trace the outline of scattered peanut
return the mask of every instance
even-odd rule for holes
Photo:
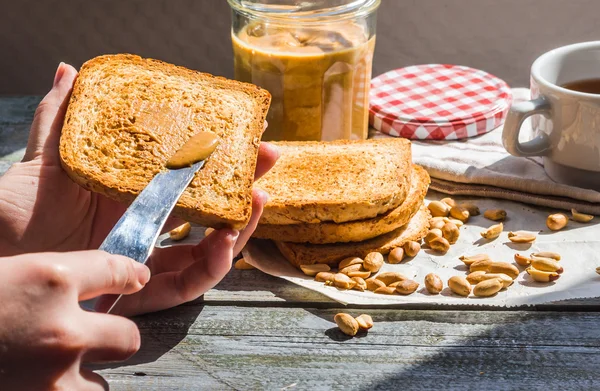
[[[540,271],[555,272],[559,274],[562,274],[564,270],[558,261],[552,259],[546,258],[534,258],[531,263],[531,266]]]
[[[314,264],[310,265],[301,265],[300,268],[306,276],[316,276],[318,273],[323,272],[327,272],[331,270],[329,266],[326,264]]]
[[[380,270],[384,263],[384,258],[382,254],[378,252],[372,252],[367,254],[364,260],[363,267],[367,270],[371,272],[376,273]]]
[[[534,257],[548,258],[553,259],[559,261],[561,260],[561,255],[555,252],[540,252],[536,253],[532,253],[531,256]]]
[[[396,294],[396,289],[395,287],[391,287],[385,286],[383,287],[377,288],[374,292],[374,293],[379,294],[385,294],[392,295]]]
[[[502,282],[498,279],[494,278],[479,282],[473,289],[473,294],[478,297],[487,297],[495,295],[498,292],[504,287]]]
[[[377,289],[381,287],[385,287],[386,286],[385,283],[372,277],[373,278],[370,278],[365,281],[367,286],[367,290],[371,291],[375,291]]]
[[[495,221],[502,221],[506,219],[507,215],[506,211],[501,209],[489,209],[484,212],[484,217],[490,220]]]
[[[399,294],[404,295],[409,295],[415,292],[419,286],[419,283],[416,282],[412,280],[405,280],[401,282],[396,286],[396,290]]]
[[[404,253],[404,249],[401,247],[397,247],[392,250],[388,256],[388,262],[391,264],[397,264],[401,263],[404,258],[405,254]]]
[[[335,315],[334,320],[337,325],[341,331],[345,334],[349,336],[354,336],[358,333],[359,327],[357,320],[350,315],[345,313],[339,313]]]
[[[398,272],[385,272],[380,274],[375,277],[378,280],[382,281],[386,286],[398,281],[402,281],[408,279],[406,276]]]
[[[334,281],[335,273],[329,272],[319,272],[315,277],[315,281],[320,282],[332,282]]]
[[[470,216],[470,214],[468,210],[461,206],[456,206],[450,209],[450,216],[455,219],[456,219],[465,223],[469,220]]]
[[[339,274],[340,273],[348,275],[351,272],[360,271],[363,267],[363,265],[361,264],[353,264],[355,265],[351,265],[339,270]]]
[[[486,239],[490,240],[495,239],[499,237],[503,230],[503,225],[504,224],[500,223],[495,225],[490,226],[487,230],[483,231],[480,233],[483,238]]]
[[[459,276],[452,276],[448,281],[448,286],[452,292],[458,295],[467,297],[471,292],[471,286],[469,282],[463,277]]]
[[[530,232],[522,231],[517,231],[515,232],[509,232],[508,235],[509,240],[514,243],[531,243],[535,241],[537,237],[536,235]]]
[[[449,222],[450,223],[446,223],[442,229],[442,235],[449,243],[450,244],[454,244],[458,241],[460,234],[460,232],[457,226],[453,223]]]
[[[428,273],[430,274],[427,274],[424,281],[427,291],[431,294],[438,294],[442,291],[443,287],[443,283],[440,277],[437,275],[433,273]]]
[[[508,275],[511,279],[516,279],[520,273],[520,270],[515,266],[509,263],[505,262],[492,262],[487,272],[492,273],[500,273]]]
[[[349,257],[344,259],[339,263],[338,267],[340,270],[353,265],[358,264],[362,264],[363,262],[362,258],[356,257]]]
[[[599,274],[600,274],[600,267],[597,267],[596,269],[596,273]]]
[[[583,223],[587,223],[591,221],[594,217],[595,216],[591,215],[580,213],[576,210],[575,209],[571,209],[572,216],[571,219],[577,222]]]
[[[234,267],[235,269],[240,270],[251,270],[255,269],[255,267],[247,262],[246,262],[244,258],[241,258],[235,262]]]
[[[215,231],[214,228],[209,227],[205,229],[204,235],[205,237],[209,235],[213,232]]]
[[[517,254],[514,255],[514,259],[516,263],[522,266],[529,266],[531,263],[532,259],[526,256],[517,253]]]
[[[446,222],[446,218],[442,217],[433,217],[430,221],[430,229],[441,229]]]
[[[430,211],[432,216],[435,217],[447,217],[450,212],[451,207],[444,203],[440,201],[432,201],[428,204],[428,208]]]
[[[444,217],[446,218],[442,218],[445,224],[446,223],[451,223],[455,224],[459,229],[461,227],[465,224],[460,220],[452,218],[450,218]]]
[[[357,322],[360,329],[364,330],[368,330],[373,327],[373,322],[372,317],[366,314],[363,314],[355,318]]]
[[[445,203],[447,205],[452,208],[453,207],[457,205],[455,201],[451,198],[450,197],[446,197],[446,198],[441,199],[441,202]]]
[[[429,242],[429,246],[431,249],[437,252],[444,254],[446,254],[450,248],[450,244],[447,239],[446,239],[442,237],[438,237]]]
[[[360,277],[351,277],[353,281],[357,282],[356,283],[354,287],[352,289],[360,291],[363,291],[367,289],[367,285],[364,279]]]
[[[514,283],[514,279],[507,275],[503,273],[485,273],[482,280],[497,279],[503,284],[503,288],[507,288]]]
[[[429,244],[430,241],[438,237],[442,237],[443,235],[442,230],[437,228],[433,229],[431,229],[427,234],[424,239],[425,244]]]
[[[469,212],[470,216],[476,216],[480,215],[480,210],[478,206],[472,203],[463,203],[459,205]]]
[[[187,222],[175,228],[169,232],[169,236],[171,240],[178,241],[185,239],[189,234],[191,230],[191,226],[189,222]]]
[[[358,277],[364,279],[366,279],[370,277],[371,276],[371,272],[367,270],[362,269],[358,271],[353,271],[348,273],[347,275],[352,278]]]
[[[480,270],[479,271],[475,271],[468,274],[466,278],[467,280],[470,284],[476,284],[482,281],[484,281],[484,276],[486,273],[486,271]]]
[[[412,257],[416,256],[421,249],[421,246],[419,242],[413,241],[408,241],[410,242],[405,243],[403,247],[405,253],[407,257]]]
[[[486,260],[490,260],[491,262],[491,258],[486,254],[477,254],[473,255],[467,256],[464,255],[458,258],[466,265],[469,266],[474,263],[478,261]]]
[[[356,281],[352,280],[349,276],[346,275],[341,273],[338,273],[334,275],[333,284],[337,287],[341,289],[347,289],[345,290],[351,289],[356,285]]]
[[[532,267],[526,268],[526,272],[531,276],[534,281],[541,282],[551,282],[557,280],[560,276],[559,274],[555,272],[551,272],[541,271],[536,269]]]
[[[491,259],[483,259],[472,263],[469,267],[469,271],[472,272],[479,271],[483,271],[487,272],[493,262]]]
[[[546,224],[549,229],[553,231],[557,231],[562,229],[567,226],[568,220],[567,216],[561,213],[559,213],[555,214],[549,215],[546,221]]]

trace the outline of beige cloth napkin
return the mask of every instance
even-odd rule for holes
[[[541,158],[525,158],[512,156],[504,149],[501,139],[503,129],[500,127],[482,136],[458,141],[413,141],[413,161],[422,166],[428,171],[432,179],[431,189],[451,195],[462,195],[498,198],[557,209],[567,210],[574,208],[581,212],[600,215],[600,192],[557,183],[550,179],[544,171]],[[513,89],[513,101],[529,100],[529,90],[524,88]],[[521,132],[521,140],[528,140],[534,137],[530,122],[526,120]],[[391,137],[373,130],[370,137],[374,138]]]

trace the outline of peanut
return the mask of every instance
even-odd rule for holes
[[[445,224],[446,223],[451,223],[455,224],[459,229],[461,227],[465,224],[460,220],[452,218],[442,218]]]
[[[178,241],[185,239],[189,234],[191,230],[191,226],[189,222],[187,222],[175,228],[169,232],[169,236],[171,240]]]
[[[553,259],[559,261],[561,260],[561,255],[555,252],[540,252],[536,253],[532,253],[531,256],[534,257],[548,258]]]
[[[216,230],[213,229],[215,228],[209,228],[211,227],[207,228],[206,227],[204,234],[205,237],[209,235]]]
[[[448,197],[441,199],[441,202],[445,203],[447,205],[452,208],[452,207],[456,206],[456,202],[452,198]]]
[[[416,282],[412,280],[406,280],[399,282],[396,286],[396,290],[399,294],[404,295],[409,295],[415,292],[419,286],[419,283]]]
[[[334,275],[334,277],[333,284],[337,287],[341,289],[347,289],[345,290],[351,289],[356,285],[356,281],[352,280],[350,277],[346,275],[341,273],[338,273]]]
[[[358,324],[360,329],[364,330],[368,330],[373,327],[373,321],[370,315],[363,314],[355,318]]]
[[[597,267],[596,269],[596,273],[599,274],[600,274],[600,267]]]
[[[438,237],[442,237],[444,235],[443,234],[441,229],[434,228],[436,229],[431,229],[427,234],[424,239],[425,244],[429,244],[430,241]]]
[[[484,276],[486,273],[486,271],[480,270],[479,271],[475,271],[468,274],[466,278],[467,280],[470,284],[476,284],[484,280]]]
[[[244,258],[241,258],[235,262],[234,267],[235,269],[240,270],[251,270],[255,269],[255,267],[247,262],[246,262]]]
[[[377,289],[381,287],[385,287],[386,286],[385,283],[372,277],[373,278],[370,278],[365,281],[367,285],[367,290],[371,291],[375,291]]]
[[[348,275],[350,272],[359,271],[363,268],[363,265],[361,264],[353,264],[355,265],[351,265],[339,270],[339,274],[340,273]]]
[[[442,235],[449,243],[450,244],[455,244],[458,240],[460,233],[458,228],[454,223],[448,222],[450,223],[446,223],[442,229]]]
[[[429,247],[433,250],[440,253],[445,254],[447,253],[450,248],[450,243],[446,239],[442,237],[439,237],[434,239],[429,243]]]
[[[532,259],[521,254],[518,254],[518,253],[514,255],[514,259],[516,263],[522,266],[529,266],[531,263]]]
[[[301,265],[300,268],[306,276],[316,276],[318,273],[323,272],[327,272],[331,270],[329,266],[326,264],[314,264],[310,265]]]
[[[444,203],[440,201],[432,201],[428,204],[428,208],[430,211],[432,216],[435,217],[447,217],[450,212],[451,207]]]
[[[505,262],[492,262],[492,263],[487,271],[490,273],[500,273],[508,275],[511,279],[516,279],[520,273],[519,269],[515,266],[509,263]]]
[[[484,212],[484,217],[490,220],[495,221],[501,221],[505,220],[507,216],[507,212],[505,210],[499,209],[489,209]]]
[[[334,280],[335,273],[329,272],[319,272],[315,277],[315,281],[320,282],[333,282]]]
[[[490,260],[491,262],[491,258],[486,254],[478,254],[474,255],[466,256],[464,255],[458,258],[466,265],[469,266],[475,262],[483,260]]]
[[[536,269],[532,267],[526,268],[526,272],[531,276],[534,281],[541,282],[551,282],[557,280],[560,276],[559,274],[555,272],[551,272],[541,271]]]
[[[375,277],[378,280],[382,281],[386,286],[398,281],[402,281],[408,279],[406,276],[398,272],[384,272]]]
[[[383,287],[377,288],[374,292],[374,293],[379,294],[385,294],[392,295],[396,294],[396,289],[395,287],[391,287],[385,286]]]
[[[461,203],[460,206],[467,210],[469,212],[470,216],[476,216],[480,215],[480,210],[478,206],[472,203]]]
[[[455,219],[459,220],[465,223],[469,220],[470,216],[470,214],[468,210],[461,206],[456,206],[450,209],[450,216]]]
[[[443,287],[443,283],[440,277],[437,275],[433,273],[428,273],[430,274],[427,274],[424,281],[427,291],[431,294],[438,294],[442,291]]]
[[[467,297],[471,292],[471,286],[469,282],[463,277],[459,276],[452,276],[448,281],[448,286],[452,292],[458,295]]]
[[[498,279],[495,278],[486,280],[480,282],[475,286],[473,290],[473,294],[478,297],[487,297],[495,295],[498,292],[504,287],[502,282]]]
[[[514,243],[531,243],[535,241],[537,237],[535,234],[529,232],[523,231],[517,231],[515,232],[509,232],[508,235],[509,240]]]
[[[334,320],[337,325],[341,331],[345,334],[349,336],[354,336],[358,333],[359,327],[357,320],[350,315],[345,313],[339,313],[335,315]]]
[[[514,283],[514,279],[507,275],[503,273],[485,273],[482,279],[482,280],[497,279],[503,284],[503,288],[507,288]]]
[[[412,257],[416,256],[421,249],[421,246],[419,242],[413,241],[408,241],[410,242],[405,243],[403,247],[405,253],[407,257]]]
[[[481,271],[487,272],[493,262],[491,259],[483,259],[473,263],[469,266],[469,270],[472,274],[472,272]]]
[[[559,274],[562,274],[564,270],[558,261],[552,259],[546,258],[534,258],[531,263],[531,266],[540,271],[555,272]]]
[[[401,247],[397,247],[392,250],[388,256],[388,262],[391,264],[396,264],[401,263],[404,258],[404,249]]]
[[[572,216],[571,219],[577,222],[583,223],[587,223],[591,221],[594,217],[595,216],[591,215],[580,213],[576,210],[575,209],[571,209]]]
[[[362,258],[356,257],[349,257],[344,259],[339,263],[338,267],[340,270],[353,265],[358,264],[362,264],[363,262]]]
[[[356,271],[352,271],[347,274],[349,277],[353,278],[358,277],[364,279],[369,278],[371,274],[371,272],[367,270],[361,269],[363,270]]]
[[[354,282],[355,280],[356,284],[353,288],[354,289],[359,291],[363,291],[367,289],[367,285],[364,279],[360,277],[351,277]]]
[[[553,231],[557,231],[562,229],[567,226],[568,220],[567,216],[561,213],[559,213],[555,214],[549,215],[546,221],[546,224],[549,229]]]
[[[499,237],[503,230],[503,225],[504,224],[500,223],[495,225],[490,226],[487,230],[483,231],[480,233],[483,238],[486,239],[490,240],[495,239]]]
[[[367,270],[371,272],[376,273],[380,270],[384,263],[384,258],[382,254],[378,252],[372,252],[367,254],[364,260],[363,267]]]
[[[444,217],[434,217],[430,220],[430,224],[429,228],[432,229],[441,229],[446,222]]]

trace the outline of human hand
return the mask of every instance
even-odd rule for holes
[[[40,104],[34,117],[26,153],[23,161],[14,165],[0,180],[0,256],[47,251],[70,251],[97,249],[127,208],[96,193],[89,192],[72,181],[61,167],[58,146],[66,108],[77,72],[70,66],[61,63],[57,71],[53,87]],[[117,313],[129,315],[161,310],[195,299],[219,282],[229,270],[233,256],[241,251],[256,226],[266,199],[266,194],[256,190],[253,194],[253,213],[247,228],[239,232],[231,230],[217,230],[196,246],[181,246],[165,249],[155,249],[147,263],[152,271],[152,277],[146,288],[137,294],[121,299],[116,309]],[[260,147],[255,177],[260,177],[273,166],[278,157],[278,151],[272,146],[263,142]],[[184,222],[171,218],[164,229],[170,229]]]
[[[0,258],[0,382],[3,390],[45,390],[54,389],[77,390],[104,390],[108,388],[105,381],[98,375],[82,367],[82,363],[122,361],[133,355],[140,348],[140,335],[135,323],[123,317],[106,314],[87,312],[81,309],[78,302],[103,294],[129,294],[139,291],[149,280],[150,272],[147,267],[128,258],[97,251],[59,253],[40,253]]]

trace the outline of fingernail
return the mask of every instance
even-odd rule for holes
[[[264,205],[265,204],[267,203],[270,197],[268,193],[262,189],[257,189],[257,195]]]
[[[53,85],[55,87],[58,85],[64,74],[65,73],[64,62],[60,62],[60,63],[56,71],[56,72],[54,80]]]
[[[234,243],[236,242],[238,238],[240,233],[236,230],[232,230],[231,233],[230,232],[228,236],[231,238],[232,243]]]
[[[150,280],[151,274],[150,269],[146,266],[145,265],[135,261],[132,262],[134,262],[134,266],[136,270],[137,275],[139,283],[143,285],[144,285]]]

